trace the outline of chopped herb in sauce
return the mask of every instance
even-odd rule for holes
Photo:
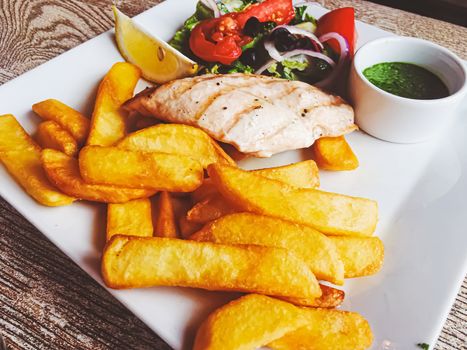
[[[438,76],[426,69],[415,64],[399,62],[383,62],[364,69],[363,74],[371,83],[385,91],[398,96],[414,99],[437,99],[449,96],[449,92],[446,86]]]
[[[417,346],[422,349],[427,350],[429,350],[429,344],[425,343],[418,343]]]

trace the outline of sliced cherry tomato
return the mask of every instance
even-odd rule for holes
[[[196,56],[208,62],[218,62],[229,65],[242,55],[241,42],[244,40],[238,35],[238,31],[235,26],[229,29],[224,23],[225,18],[220,17],[214,19],[206,20],[201,22],[195,26],[191,33],[189,43],[191,49]]]
[[[265,2],[259,3],[254,4],[248,7],[243,11],[238,14],[237,21],[242,29],[250,17],[255,17],[261,22],[265,22],[272,21],[279,25],[286,24],[290,22],[294,18],[295,14],[294,8],[291,0],[266,0]]]
[[[349,50],[350,56],[353,56],[354,52],[356,36],[354,8],[346,7],[334,10],[324,15],[318,20],[317,31],[318,36],[331,32],[336,32],[344,37],[347,41],[349,45]],[[334,40],[330,40],[329,44],[336,52],[340,52],[338,43]]]
[[[250,42],[252,38],[243,34],[242,30],[246,23],[251,17],[255,17],[261,22],[272,21],[279,25],[288,23],[295,17],[294,8],[292,4],[292,0],[267,0],[263,2],[251,5],[241,12],[232,13],[226,14],[218,18],[204,20],[195,26],[190,35],[189,45],[193,53],[200,58],[208,62],[219,62],[228,66],[241,56],[242,52],[242,46]]]

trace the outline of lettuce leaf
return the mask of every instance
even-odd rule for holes
[[[197,4],[195,13],[185,21],[183,25],[175,34],[169,42],[169,46],[170,45],[179,51],[185,54],[190,54],[189,43],[188,44],[190,34],[192,30],[200,21],[214,17],[213,11],[201,2],[199,1]]]

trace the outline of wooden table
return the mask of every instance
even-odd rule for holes
[[[128,311],[107,292],[83,272],[8,204],[0,197],[0,332],[5,338],[10,349],[170,349],[152,331]],[[65,51],[111,28],[113,24],[110,0],[23,0],[0,0],[0,84],[5,82],[47,61]],[[320,0],[328,8],[355,6],[358,19],[398,34],[424,38],[441,44],[458,53],[462,58],[467,59],[467,29],[457,26],[358,0]],[[467,280],[465,280],[435,348],[440,349],[466,349],[467,337]],[[116,5],[129,15],[135,15],[157,4],[159,0],[117,0]]]

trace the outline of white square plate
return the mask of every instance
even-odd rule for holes
[[[368,319],[375,334],[374,349],[415,349],[418,342],[434,343],[465,274],[467,265],[467,145],[467,121],[464,117],[448,135],[426,143],[410,145],[393,144],[381,141],[360,132],[354,132],[348,139],[359,158],[361,166],[354,172],[322,173],[322,189],[371,198],[379,201],[380,219],[377,233],[384,241],[386,248],[386,259],[382,271],[376,276],[346,281],[347,298],[343,308],[359,312]],[[113,34],[109,31],[79,46],[0,87],[0,114],[13,113],[28,132],[34,132],[39,120],[31,111],[31,104],[47,98],[56,98],[90,115],[97,86],[100,80],[113,63],[122,60],[114,43]],[[99,263],[104,234],[105,206],[86,203],[76,203],[68,207],[50,208],[38,205],[20,188],[4,169],[0,167],[0,194],[82,268],[100,283]],[[188,348],[199,323],[212,310],[236,295],[178,288],[152,288],[110,292],[164,339],[175,349]],[[169,0],[137,16],[137,21],[147,29],[168,40],[186,18],[194,12],[196,0]],[[244,168],[255,168],[290,163],[307,157],[307,150],[287,152],[264,160],[251,159],[241,163]],[[366,24],[358,23],[359,45],[376,38],[391,34]],[[327,11],[320,7],[313,7],[312,14],[318,17]]]

